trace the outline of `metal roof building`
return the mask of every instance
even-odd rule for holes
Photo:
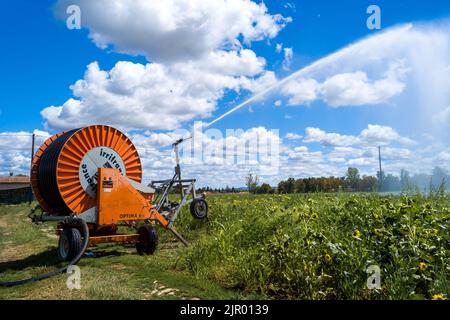
[[[30,176],[0,176],[0,203],[19,203],[29,201],[33,199],[30,182]]]

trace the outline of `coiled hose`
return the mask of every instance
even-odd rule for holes
[[[26,279],[19,280],[8,282],[0,282],[0,287],[11,287],[24,284],[33,282],[38,281],[49,278],[61,273],[65,272],[69,266],[74,265],[81,259],[88,245],[89,241],[89,229],[85,221],[79,218],[73,218],[72,221],[81,223],[83,237],[84,237],[82,248],[78,254],[65,266],[57,270],[44,274]]]

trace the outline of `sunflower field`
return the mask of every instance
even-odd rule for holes
[[[179,230],[188,236],[192,244],[177,262],[177,267],[190,272],[197,277],[213,280],[225,287],[249,293],[253,292],[271,299],[447,299],[450,295],[450,197],[444,194],[428,195],[388,195],[344,193],[336,194],[246,195],[231,195],[213,196],[208,198],[210,214],[207,221],[196,221],[186,213],[177,221]],[[376,279],[373,283],[373,270],[377,270]]]

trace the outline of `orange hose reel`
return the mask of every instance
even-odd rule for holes
[[[57,228],[60,235],[60,255],[64,260],[77,252],[80,243],[75,244],[66,251],[66,244],[81,237],[78,224],[69,219],[75,218],[88,223],[90,245],[103,242],[136,242],[138,253],[152,254],[157,244],[157,234],[152,225],[158,224],[165,229],[169,230],[187,246],[187,241],[174,229],[173,223],[182,206],[188,202],[187,197],[192,193],[191,210],[206,202],[195,197],[194,179],[181,180],[178,173],[172,179],[161,181],[153,181],[151,186],[142,185],[142,165],[136,148],[127,136],[115,128],[104,125],[93,125],[86,127],[63,132],[53,135],[42,144],[32,160],[31,183],[35,197],[47,215],[31,217],[33,222],[60,221]],[[181,187],[182,201],[175,206],[169,201],[168,196],[175,183]],[[137,221],[142,221],[143,225],[134,234],[117,234],[119,224],[135,229]],[[206,218],[206,214],[196,216]],[[158,203],[153,205],[152,200]]]
[[[142,179],[142,166],[137,150],[129,138],[117,129],[104,125],[94,125],[82,128],[59,133],[51,137],[44,142],[36,153],[33,159],[31,173],[31,184],[35,197],[43,209],[51,215],[66,215],[72,213],[78,215],[97,205],[96,197],[98,173],[98,168],[115,168],[123,175],[135,181],[140,183]]]

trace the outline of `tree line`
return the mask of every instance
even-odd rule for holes
[[[421,192],[440,189],[446,189],[446,183],[450,178],[448,172],[442,168],[437,166],[433,170],[431,174],[417,174],[411,175],[407,170],[402,169],[399,176],[391,174],[385,174],[384,171],[377,172],[376,176],[364,175],[360,175],[358,168],[349,167],[344,177],[336,177],[332,176],[328,177],[289,178],[279,182],[277,186],[273,187],[266,183],[259,184],[259,176],[250,174],[245,179],[247,190],[251,193],[259,194],[288,193],[336,192],[342,191],[345,192],[392,192],[410,190]]]
[[[266,183],[259,184],[259,177],[249,174],[246,178],[246,184],[247,188],[250,193],[261,194],[284,193],[301,193],[324,192],[336,192],[340,191],[359,192],[369,192],[377,190],[378,182],[376,177],[365,175],[361,176],[357,168],[348,168],[346,175],[343,177],[337,177],[333,176],[327,177],[313,177],[294,179],[296,178],[290,178],[279,182],[277,187],[275,188]]]

